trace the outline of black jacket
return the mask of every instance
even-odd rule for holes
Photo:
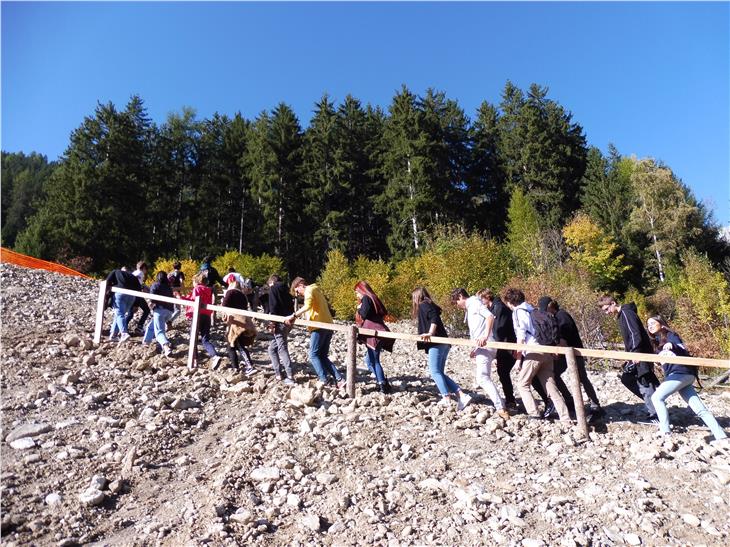
[[[115,269],[107,276],[106,280],[109,286],[114,286],[130,290],[142,291],[142,288],[139,279],[130,272],[124,271],[119,269]]]
[[[492,306],[490,310],[495,317],[493,330],[495,341],[513,343],[517,342],[513,324],[512,313],[507,306],[503,303],[499,297],[495,297]]]
[[[165,283],[155,282],[150,288],[150,294],[161,296],[170,297],[170,298],[174,297],[172,289],[170,285]],[[152,300],[150,306],[151,309],[162,308],[170,311],[174,311],[174,304],[166,302]]]
[[[289,316],[294,312],[293,305],[293,299],[289,292],[288,286],[281,282],[275,282],[269,289],[267,301],[267,313],[274,315],[285,316]]]
[[[637,314],[637,309],[635,304],[632,302],[620,306],[618,318],[618,326],[623,339],[625,350],[629,352],[642,353],[653,353],[653,348],[649,336]],[[642,376],[653,371],[653,367],[652,363],[642,362],[637,365],[637,376]]]
[[[436,324],[437,328],[433,336],[444,337],[448,336],[447,332],[440,317],[441,313],[441,308],[432,302],[423,302],[419,305],[418,312],[418,334],[425,334],[429,332],[431,324]],[[424,342],[417,342],[417,348],[427,351],[436,344]]]
[[[558,323],[560,338],[566,340],[568,347],[580,348],[584,347],[576,324],[571,315],[563,309],[560,309],[556,312],[555,316]]]

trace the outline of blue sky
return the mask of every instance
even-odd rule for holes
[[[730,225],[730,2],[504,3],[232,3],[124,3],[2,2],[2,149],[8,151],[38,151],[53,160],[65,151],[71,131],[101,102],[111,101],[122,107],[133,93],[141,95],[153,120],[161,124],[168,113],[191,105],[202,119],[218,112],[231,115],[239,111],[248,119],[284,100],[296,111],[303,126],[307,125],[315,102],[326,92],[338,102],[350,93],[364,102],[386,107],[402,83],[419,95],[431,86],[457,100],[471,118],[482,100],[497,104],[507,79],[525,90],[533,81],[549,88],[549,96],[563,105],[583,127],[589,143],[605,151],[612,141],[622,154],[661,159],[714,211],[716,220]]]

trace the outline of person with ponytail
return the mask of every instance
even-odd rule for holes
[[[358,304],[356,314],[356,323],[359,327],[379,331],[390,331],[383,320],[387,314],[387,310],[380,299],[366,281],[362,280],[355,285],[354,289]],[[385,375],[380,360],[381,350],[392,351],[394,340],[376,336],[358,335],[358,343],[365,343],[366,349],[365,362],[368,368],[375,376],[379,391],[383,393],[389,393],[391,388]]]
[[[673,364],[667,363],[662,365],[665,377],[663,382],[659,386],[651,397],[652,401],[657,412],[660,432],[665,435],[671,434],[668,411],[666,407],[665,400],[674,393],[679,393],[691,409],[699,416],[715,437],[714,443],[729,445],[727,435],[718,423],[714,416],[705,406],[699,397],[693,385],[699,369],[693,365]],[[679,335],[669,327],[667,323],[660,315],[648,318],[647,329],[652,339],[655,351],[661,356],[690,356]]]

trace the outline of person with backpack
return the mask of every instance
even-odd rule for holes
[[[611,315],[617,318],[619,330],[623,339],[625,351],[635,353],[653,353],[653,348],[649,337],[638,316],[636,305],[632,302],[620,306],[613,297],[607,294],[599,299],[599,306],[606,315]],[[634,360],[625,362],[620,379],[623,385],[643,401],[648,412],[646,423],[658,423],[658,417],[652,401],[652,396],[659,385],[659,381],[654,373],[653,364],[645,361]]]
[[[217,284],[224,288],[226,285],[225,281],[221,277],[218,271],[212,264],[213,257],[209,255],[203,258],[203,260],[200,266],[198,273],[202,274],[204,283],[207,287],[213,288]]]
[[[517,388],[529,416],[534,419],[542,419],[543,415],[539,413],[530,390],[530,385],[533,378],[537,377],[555,406],[561,422],[570,424],[571,420],[567,406],[555,383],[553,368],[553,355],[525,350],[513,352],[516,360],[521,361],[517,366],[518,376]],[[510,288],[505,292],[504,299],[505,303],[513,313],[513,324],[517,339],[517,343],[531,345],[557,345],[558,339],[558,327],[555,318],[546,313],[541,312],[526,302],[524,294],[520,289]]]
[[[491,289],[483,289],[477,293],[483,303],[495,317],[493,331],[495,341],[501,342],[516,343],[516,338],[513,323],[512,312]],[[518,408],[514,393],[514,389],[511,377],[511,372],[516,362],[513,352],[507,349],[498,349],[496,354],[497,372],[505,397],[505,406],[508,411],[517,412]],[[537,377],[534,377],[531,384],[532,388],[537,392],[543,402],[545,409],[550,405],[548,396]]]
[[[494,341],[493,327],[494,323],[494,316],[482,302],[478,296],[470,296],[464,288],[455,288],[451,293],[451,302],[459,308],[465,310],[465,321],[469,329],[470,338],[480,346],[471,350],[470,357],[475,358],[475,383],[484,390],[493,402],[498,415],[504,419],[509,419],[510,415],[504,408],[504,403],[491,377],[492,362],[496,360],[496,349],[482,347],[489,341]]]
[[[557,301],[551,300],[546,307],[547,311],[555,316],[559,328],[561,345],[576,348],[583,348],[584,346],[575,321],[569,313],[560,307]],[[585,359],[580,355],[576,355],[576,365],[581,385],[582,385],[590,402],[590,413],[588,421],[593,422],[606,414],[600,405],[596,392],[588,376],[585,363]],[[560,356],[556,365],[556,369],[567,370],[567,364],[564,354]]]
[[[554,376],[555,382],[569,410],[571,416],[575,416],[575,404],[570,391],[562,379],[562,374],[567,371],[567,362],[564,355],[559,355],[554,361]],[[560,333],[560,323],[556,314],[548,309],[548,305],[552,302],[552,298],[548,296],[543,296],[538,301],[538,309],[544,313],[549,313],[555,318],[558,328],[558,341],[557,345],[568,345],[563,342]],[[554,404],[550,402],[543,415],[548,419],[555,411]]]
[[[128,328],[131,321],[135,314],[137,308],[142,309],[142,314],[136,325],[134,333],[143,336],[146,322],[151,312],[146,300],[142,297],[135,297],[133,304],[129,311],[128,311],[126,319]],[[148,270],[148,266],[145,261],[140,261],[132,274],[133,275],[138,278],[141,291],[148,292],[146,285],[144,284]]]
[[[719,424],[713,414],[706,408],[693,386],[698,374],[698,367],[690,365],[674,364],[661,364],[665,376],[663,381],[652,395],[651,398],[657,413],[660,432],[665,435],[671,435],[671,430],[665,400],[674,393],[678,393],[695,413],[711,431],[717,444],[730,445],[727,440],[728,436]],[[690,356],[679,335],[674,331],[670,329],[667,323],[660,315],[648,318],[647,329],[652,337],[652,343],[659,356],[667,355]]]

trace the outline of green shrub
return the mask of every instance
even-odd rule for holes
[[[214,260],[212,264],[219,272],[223,277],[232,266],[236,271],[245,277],[251,278],[256,284],[260,285],[264,284],[271,274],[278,273],[282,278],[286,278],[286,272],[284,268],[282,260],[278,257],[266,254],[256,257],[249,254],[242,254],[235,251],[229,251]]]
[[[340,250],[332,250],[327,255],[327,263],[317,282],[327,299],[334,314],[339,319],[344,320],[353,319],[356,303],[353,290],[355,282],[350,263]]]

